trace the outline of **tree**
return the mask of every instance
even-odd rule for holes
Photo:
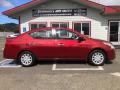
[[[1,23],[0,25],[0,32],[3,32],[4,31],[4,27]]]
[[[7,23],[5,24],[0,24],[0,31],[3,32],[3,31],[8,32],[13,32],[18,33],[19,31],[19,25],[14,23]]]

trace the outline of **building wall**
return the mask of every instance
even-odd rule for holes
[[[69,22],[69,28],[72,28],[72,24],[73,22],[84,21],[90,21],[91,23],[91,37],[94,38],[105,40],[106,40],[110,39],[108,37],[108,31],[109,29],[108,24],[108,20],[113,19],[119,19],[120,17],[120,15],[112,16],[105,16],[101,15],[99,10],[93,8],[87,7],[88,11],[87,12],[87,16],[58,16],[42,17],[32,17],[32,10],[35,9],[39,8],[40,9],[59,9],[76,8],[81,8],[86,7],[86,6],[73,2],[62,0],[53,0],[51,1],[41,5],[36,6],[20,13],[20,18],[21,16],[20,20],[21,26],[20,24],[21,28],[21,33],[23,33],[23,28],[26,28],[27,31],[29,31],[29,24],[33,22],[47,22],[47,27],[50,27],[50,22]]]

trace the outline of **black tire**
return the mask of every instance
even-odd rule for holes
[[[105,64],[105,61],[106,61],[106,54],[102,50],[94,50],[94,51],[92,51],[89,55],[89,57],[88,57],[88,62],[89,62],[89,64],[94,65],[94,66],[103,66]],[[98,56],[96,54],[98,54]],[[95,57],[95,55],[97,56]],[[100,56],[100,55],[102,55]],[[96,58],[97,57],[97,58]],[[101,59],[101,60],[100,60]]]
[[[23,67],[29,67],[35,65],[35,60],[36,60],[35,56],[30,52],[29,51],[25,51],[23,52],[18,56],[18,59],[20,63]],[[24,58],[26,54],[28,56],[28,58],[27,57],[26,58]],[[27,61],[27,59],[29,58],[29,61]],[[23,59],[22,58],[23,58]],[[25,61],[26,60],[26,61]]]

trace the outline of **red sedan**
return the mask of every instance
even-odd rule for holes
[[[4,58],[17,60],[22,65],[26,67],[34,65],[35,61],[38,60],[63,60],[63,59],[68,61],[71,60],[85,60],[89,63],[97,66],[104,65],[105,61],[109,60],[113,60],[115,57],[115,50],[114,46],[110,43],[106,41],[99,40],[90,38],[86,36],[82,35],[74,30],[61,28],[41,28],[43,29],[33,30],[29,31],[16,37],[11,38],[7,38],[4,50]]]

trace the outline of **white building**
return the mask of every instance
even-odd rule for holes
[[[83,34],[86,35],[90,36],[90,37],[104,40],[109,41],[116,45],[120,44],[120,6],[107,6],[96,3],[91,1],[85,0],[32,0],[31,2],[27,3],[9,10],[3,12],[3,14],[8,16],[19,20],[20,28],[20,33],[23,33],[30,30],[43,27],[61,27],[70,28],[74,29]]]

